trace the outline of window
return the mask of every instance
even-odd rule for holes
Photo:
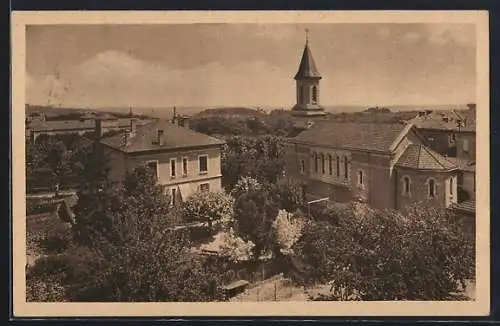
[[[452,141],[456,141],[456,134],[454,133],[451,134],[451,139]]]
[[[183,158],[182,162],[183,172],[183,176],[187,176],[188,172],[188,160],[187,158]]]
[[[336,156],[336,174],[338,178],[340,175],[340,157],[338,156]]]
[[[450,195],[453,195],[454,192],[453,191],[454,184],[453,181],[453,177],[451,177],[449,183],[449,187]]]
[[[463,142],[463,150],[464,152],[468,152],[469,150],[469,144],[468,139],[464,139]]]
[[[312,89],[312,102],[313,104],[317,104],[318,100],[318,91],[316,86],[313,86]]]
[[[200,174],[204,174],[208,172],[208,157],[205,155],[199,157],[199,170]]]
[[[325,158],[324,154],[321,154],[321,164],[322,174],[325,174]]]
[[[152,161],[147,163],[147,167],[152,171],[154,175],[154,179],[157,180],[158,180],[158,162],[156,161]]]
[[[409,177],[405,176],[403,179],[403,194],[408,195],[409,195],[410,191],[410,181]]]
[[[171,190],[171,198],[172,196],[171,201],[172,205],[175,205],[176,203],[176,190],[177,189],[173,188]]]
[[[436,191],[435,187],[435,183],[434,179],[429,179],[428,184],[428,194],[430,198],[434,198],[435,196]]]
[[[209,185],[209,183],[202,183],[204,184],[200,184],[199,189],[200,187],[200,192],[208,192],[210,188]]]
[[[171,173],[171,177],[174,178],[176,177],[176,159],[171,159],[170,161]]]
[[[347,179],[348,179],[348,160],[347,156],[344,156],[344,178]]]
[[[363,186],[364,184],[364,175],[363,170],[359,170],[358,173],[358,185]]]
[[[300,162],[300,172],[301,174],[305,173],[305,162],[306,161],[302,160]]]
[[[317,174],[318,170],[318,156],[316,152],[313,153],[314,167],[314,172],[316,172]]]
[[[328,154],[329,170],[329,175],[332,175],[333,173],[333,162],[332,155]]]
[[[301,85],[299,85],[299,96],[298,100],[299,104],[302,104],[303,100],[303,86]]]

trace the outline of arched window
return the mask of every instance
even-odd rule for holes
[[[299,85],[299,97],[298,101],[300,105],[301,104],[303,103],[304,94],[304,90],[302,85]]]
[[[322,153],[320,157],[321,157],[321,164],[322,174],[325,174],[325,157],[323,153]]]
[[[410,180],[408,176],[405,176],[403,179],[403,193],[407,195],[410,193]]]
[[[318,91],[316,86],[313,86],[312,89],[312,102],[313,104],[317,104],[318,100]]]
[[[364,177],[363,170],[358,170],[358,185],[362,186],[364,183]]]
[[[339,177],[340,175],[340,158],[337,154],[336,159],[336,176]]]
[[[316,152],[313,153],[314,167],[314,171],[317,172],[318,172],[318,156]]]
[[[454,184],[453,183],[453,177],[450,178],[449,187],[450,195],[453,195],[454,192],[453,191]]]
[[[430,198],[434,198],[436,193],[435,184],[435,180],[433,179],[429,179],[428,182],[428,195]]]
[[[329,175],[332,175],[333,173],[333,159],[331,154],[328,154],[329,168]]]
[[[344,156],[344,175],[345,179],[348,179],[348,160],[347,156]]]

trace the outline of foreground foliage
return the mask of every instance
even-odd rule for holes
[[[323,300],[441,300],[464,299],[457,295],[464,287],[466,281],[474,278],[474,243],[472,238],[466,235],[451,215],[446,212],[426,207],[412,207],[406,215],[392,210],[373,210],[362,204],[356,203],[344,208],[338,208],[331,212],[337,215],[336,224],[329,221],[310,222],[306,226],[301,237],[294,247],[295,257],[303,266],[301,282],[306,285],[331,283],[331,291],[329,295],[319,298]]]

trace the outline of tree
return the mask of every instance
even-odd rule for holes
[[[237,198],[241,195],[248,192],[253,191],[258,191],[263,190],[263,186],[259,181],[254,178],[246,176],[242,176],[235,185],[231,191],[231,195],[235,198]]]
[[[234,199],[223,192],[204,192],[198,191],[186,199],[186,200],[183,204],[183,215],[185,220],[191,222],[195,221],[208,223],[211,230],[214,222],[221,222],[226,225],[229,224],[233,217],[233,207]]]
[[[393,210],[374,210],[361,203],[356,203],[343,208],[337,208],[331,212],[337,215],[338,225],[327,221],[309,222],[306,226],[300,239],[293,248],[297,259],[305,263],[306,267],[303,272],[304,277],[301,281],[307,284],[318,282],[331,284],[332,293],[321,300],[450,300],[462,298],[456,295],[464,285],[465,281],[474,277],[474,242],[463,233],[453,217],[448,212],[422,206],[410,208],[406,214]]]
[[[85,250],[84,261],[93,262],[87,269],[75,255],[62,257],[57,261],[42,262],[34,266],[39,270],[47,270],[42,275],[55,275],[54,281],[64,286],[66,300],[71,301],[135,301],[210,301],[223,299],[220,288],[221,276],[225,271],[225,266],[215,266],[209,259],[191,252],[191,247],[184,230],[175,228],[173,223],[176,219],[177,212],[172,208],[168,199],[154,182],[150,171],[146,168],[141,167],[126,176],[124,184],[116,189],[115,197],[121,205],[115,210],[107,210],[110,196],[97,196],[93,205],[99,213],[91,215],[85,220],[93,222],[79,224],[80,233],[93,236],[85,238],[91,241],[83,242],[89,250]],[[106,227],[95,227],[95,223]],[[58,267],[47,268],[47,264]]]
[[[282,180],[273,185],[273,192],[276,197],[276,199],[280,204],[280,208],[285,210],[289,212],[294,212],[301,208],[305,207],[305,202],[303,197],[302,188],[302,183],[290,181]]]
[[[245,240],[251,241],[255,244],[254,251],[254,257],[258,258],[267,250],[272,250],[273,246],[272,231],[272,226],[278,214],[279,208],[272,200],[270,194],[266,191],[262,190],[258,190],[241,194],[235,201],[235,221],[237,234]]]

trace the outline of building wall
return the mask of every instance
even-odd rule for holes
[[[455,132],[446,130],[419,129],[420,132],[424,138],[427,146],[442,155],[447,155],[452,156],[450,151],[457,146],[456,143],[456,138],[457,136]]]
[[[394,175],[396,188],[397,204],[397,209],[404,210],[404,208],[414,204],[422,203],[429,204],[432,206],[445,208],[457,202],[458,191],[457,186],[457,171],[446,173],[421,171],[396,167]],[[435,180],[435,195],[433,198],[429,197],[429,180],[431,179]],[[410,181],[409,193],[407,195],[404,190],[404,177],[408,177]],[[452,192],[450,192],[450,179],[453,179],[452,184]]]
[[[471,160],[475,160],[476,158],[476,137],[475,133],[469,132],[461,132],[457,134],[457,157],[459,158]],[[468,143],[468,149],[464,147],[464,142],[467,141]]]
[[[107,151],[110,158],[110,176],[113,180],[122,181],[126,171],[131,171],[138,166],[156,161],[158,165],[157,166],[158,183],[165,186],[168,189],[180,187],[183,198],[186,198],[197,190],[200,184],[209,183],[210,191],[217,191],[221,190],[221,161],[220,148],[213,148],[193,150],[187,150],[172,152],[146,153],[139,155],[126,155],[121,152],[107,148]],[[208,155],[208,171],[205,173],[200,173],[199,168],[199,155]],[[187,158],[188,162],[187,174],[183,176],[183,158]],[[171,174],[171,160],[175,160],[175,178]]]
[[[313,86],[316,86],[318,98],[317,97],[317,101],[315,104],[319,104],[320,102],[320,93],[319,80],[314,80],[310,79],[312,80],[298,80],[296,83],[297,99],[297,103],[300,104],[306,105],[307,104],[313,104],[312,97],[312,90]],[[302,88],[302,99],[300,99],[300,94]]]
[[[464,190],[469,194],[470,198],[470,200],[475,200],[475,173],[471,171],[460,171],[461,175],[461,179],[459,184],[462,188]]]

